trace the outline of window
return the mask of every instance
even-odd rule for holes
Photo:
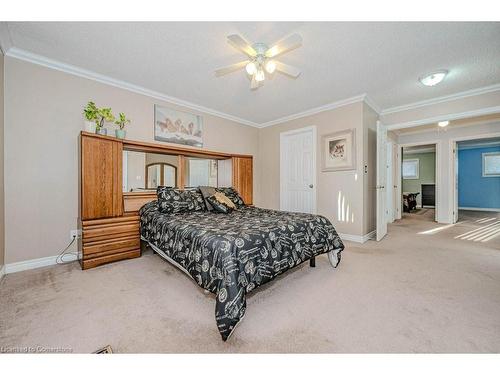
[[[419,179],[419,159],[405,159],[407,160],[403,160],[402,169],[403,180],[404,179]]]
[[[488,153],[482,153],[483,164],[483,170],[482,177],[500,177],[500,152],[492,152]]]

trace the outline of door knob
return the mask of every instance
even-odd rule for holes
[[[313,184],[309,184],[309,188],[313,188]]]

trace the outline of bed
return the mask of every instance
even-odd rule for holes
[[[143,206],[139,211],[140,217],[141,239],[147,243],[153,250],[188,274],[202,288],[215,294],[216,301],[215,316],[217,327],[223,340],[226,341],[244,316],[246,308],[246,294],[286,271],[320,254],[327,253],[331,264],[336,268],[339,263],[344,245],[329,220],[319,215],[286,212],[259,208],[251,206],[243,206],[227,214],[217,213],[205,210],[174,213],[161,213],[157,201],[152,201]]]

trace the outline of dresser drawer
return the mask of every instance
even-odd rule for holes
[[[118,260],[138,257],[141,255],[140,244],[140,224],[138,215],[132,215],[116,218],[112,218],[82,221],[81,262],[83,270]]]
[[[95,242],[91,242],[83,245],[83,259],[88,259],[97,257],[105,255],[109,255],[125,251],[139,249],[140,247],[140,237],[137,235]]]
[[[105,264],[113,262],[120,260],[127,259],[136,258],[141,256],[141,249],[133,250],[118,253],[109,255],[102,256],[90,259],[83,259],[81,263],[84,270],[96,267]]]

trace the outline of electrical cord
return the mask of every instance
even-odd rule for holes
[[[69,255],[73,255],[77,257],[78,255],[77,253],[71,252],[67,252],[68,250],[75,241],[76,240],[78,236],[73,236],[73,238],[71,241],[61,253],[57,256],[56,260],[56,264],[66,264],[71,262],[75,260],[74,259],[70,260],[64,260],[64,256]]]

